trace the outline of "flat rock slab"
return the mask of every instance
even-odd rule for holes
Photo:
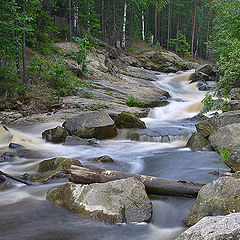
[[[152,205],[146,193],[144,185],[140,181],[132,177],[130,178],[103,183],[97,183],[86,185],[70,183],[65,184],[59,187],[55,190],[47,193],[47,199],[54,202],[55,204],[66,208],[83,216],[101,220],[111,223],[123,223],[144,222],[148,222],[151,220],[152,212]]]

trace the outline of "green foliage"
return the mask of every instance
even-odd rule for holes
[[[130,97],[129,95],[129,98],[127,102],[127,105],[131,107],[136,107],[134,106],[139,107],[140,107],[144,108],[145,106],[145,104],[139,100],[140,99],[135,98],[131,95]]]
[[[71,58],[77,62],[81,67],[81,72],[83,75],[89,72],[87,65],[90,61],[87,60],[87,54],[93,51],[92,47],[93,43],[87,38],[84,38],[74,37],[75,42],[76,42],[78,47],[78,51],[72,53]]]
[[[226,164],[226,160],[227,160],[231,153],[227,148],[222,148],[220,152],[220,156],[218,157],[217,157],[220,163]]]
[[[222,1],[216,1],[214,7],[215,12],[214,25],[211,40],[211,51],[215,58],[217,62],[219,69],[225,74],[219,79],[221,80],[217,83],[217,87],[214,93],[206,95],[205,99],[203,101],[206,109],[209,110],[214,106],[218,109],[224,110],[226,104],[226,100],[229,98],[230,92],[236,81],[238,81],[240,77],[240,2],[237,0],[226,1],[220,0]],[[217,94],[221,96],[215,103],[213,99]]]
[[[157,42],[155,46],[154,45],[154,50],[158,52],[159,53],[161,53],[162,49],[162,48],[158,40],[157,41]]]
[[[133,53],[135,50],[133,46],[132,46],[128,48],[128,52]]]
[[[51,88],[55,89],[56,90],[58,95],[62,96],[66,96],[75,92],[76,82],[76,78],[71,72],[67,71],[65,64],[62,60],[55,58],[54,59],[49,61],[42,59],[37,55],[36,55],[31,59],[30,63],[29,72],[34,79],[39,82],[39,83],[44,82]]]
[[[27,93],[28,89],[26,86],[24,86],[21,80],[18,75],[16,67],[12,64],[14,63],[8,63],[10,64],[3,66],[5,67],[0,68],[0,80],[1,78],[0,85],[0,94],[4,94],[5,101],[6,100],[10,98],[19,96],[23,96]]]
[[[93,95],[92,92],[88,91],[85,91],[83,94],[85,98],[93,99]]]
[[[177,53],[181,54],[188,57],[192,56],[190,54],[190,45],[187,41],[185,36],[179,31],[178,30],[176,39],[170,39],[170,47],[175,48]]]

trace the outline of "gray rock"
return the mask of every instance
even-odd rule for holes
[[[107,139],[112,138],[116,136],[117,134],[116,126],[114,125],[114,121],[110,118],[109,114],[105,111],[95,111],[91,112],[86,112],[82,113],[74,118],[68,119],[63,123],[63,127],[68,131],[70,135],[75,135],[82,138],[86,138]]]
[[[217,216],[205,217],[193,226],[181,234],[176,240],[236,240],[240,239],[240,213],[233,213],[226,216]]]
[[[240,110],[238,111],[231,111],[220,114],[217,115],[204,121],[197,124],[196,127],[197,131],[201,133],[204,137],[208,137],[210,135],[214,132],[221,127],[231,124],[236,123],[240,123]]]
[[[239,212],[240,210],[240,179],[236,179],[232,177],[228,177],[224,176],[226,177],[221,177],[214,181],[202,187],[198,194],[197,198],[192,208],[191,208],[189,216],[186,222],[186,225],[191,226],[198,222],[201,219],[206,216],[226,215],[230,213]]]
[[[234,88],[231,90],[230,97],[231,95],[231,100],[238,100],[239,102],[240,98],[240,88]]]
[[[57,157],[52,159],[42,161],[39,165],[38,170],[38,172],[44,172],[57,170],[55,171],[68,171],[72,164],[73,165],[82,166],[79,160],[78,159],[70,158]]]
[[[227,160],[226,161],[226,165],[234,171],[234,172],[239,171],[240,171],[240,150],[236,150],[234,149],[231,153]]]
[[[235,111],[240,110],[240,101],[238,100],[231,100],[227,102],[225,111],[227,112],[228,111]]]
[[[115,125],[116,123],[117,128],[138,128],[145,129],[146,127],[145,123],[135,116],[126,112],[122,112],[115,120]]]
[[[200,75],[201,77],[202,74],[209,75],[213,72],[213,68],[212,66],[208,64],[203,64],[205,65],[201,65],[198,67],[197,68],[195,72],[198,77]]]
[[[19,144],[14,143],[10,143],[9,146],[9,148],[14,149],[24,149],[25,147]]]
[[[104,155],[97,158],[95,158],[92,160],[96,162],[109,163],[113,163],[114,161],[111,157],[107,155]]]
[[[188,147],[194,151],[200,151],[205,147],[208,145],[208,140],[202,136],[199,132],[194,132],[191,136],[186,145],[186,147]]]
[[[45,130],[42,134],[42,138],[45,139],[50,142],[57,143],[61,143],[65,141],[65,139],[68,135],[68,134],[67,130],[62,127],[58,126],[56,128]]]
[[[239,136],[240,128],[240,123],[237,123],[228,125],[225,126],[220,128],[215,132],[210,135],[208,139],[209,140],[209,144],[213,147],[215,151],[219,152],[224,148],[228,149],[228,151],[232,151],[234,149],[240,150],[240,134]]]
[[[65,140],[64,145],[68,145],[72,146],[79,145],[93,145],[97,144],[97,140],[93,138],[94,139],[84,139],[77,136],[67,136]]]
[[[70,183],[64,184],[53,191],[47,193],[47,199],[54,202],[55,204],[66,208],[82,216],[86,216],[112,223],[119,223],[148,222],[151,220],[152,212],[152,205],[146,193],[144,185],[138,180],[134,178],[129,178],[103,183],[97,183],[86,185]]]

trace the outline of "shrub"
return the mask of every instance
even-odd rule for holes
[[[131,95],[130,97],[129,95],[129,98],[127,102],[127,105],[131,107],[135,107],[133,106],[139,107],[143,107],[144,109],[145,105],[145,104],[139,100],[140,99],[135,98]]]

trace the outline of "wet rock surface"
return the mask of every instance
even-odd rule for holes
[[[124,112],[123,112],[115,119],[115,123],[118,129],[119,128],[139,128],[143,129],[147,127],[146,126],[145,123],[138,118],[131,114]]]
[[[64,145],[72,146],[81,145],[96,145],[98,144],[96,139],[92,138],[93,139],[84,139],[77,136],[67,136],[65,140]]]
[[[112,223],[120,223],[147,222],[151,220],[152,212],[152,205],[146,193],[144,185],[138,180],[134,178],[123,179],[104,183],[96,183],[87,185],[68,183],[52,191],[47,193],[47,199],[54,202],[55,204],[66,208],[80,215],[97,219]]]
[[[38,170],[38,172],[43,173],[41,172],[54,171],[63,171],[68,172],[72,164],[73,165],[82,166],[82,165],[78,159],[70,158],[57,157],[52,159],[42,161],[39,165]]]
[[[64,142],[66,138],[68,135],[68,134],[67,130],[60,126],[57,126],[56,128],[45,130],[42,134],[42,138],[46,140],[47,141],[54,143],[60,143]]]

